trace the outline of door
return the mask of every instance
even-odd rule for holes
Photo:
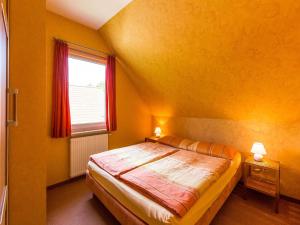
[[[6,124],[7,118],[7,75],[7,57],[8,37],[7,22],[3,4],[2,0],[1,1],[1,5],[0,26],[0,225],[6,224],[6,213],[7,191],[7,122]]]

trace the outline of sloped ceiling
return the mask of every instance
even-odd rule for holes
[[[300,1],[292,0],[279,1],[275,0],[184,0],[174,0],[170,1],[160,0],[135,0],[99,30],[102,36],[109,42],[119,58],[130,73],[130,77],[143,97],[149,104],[153,115],[160,116],[185,116],[207,118],[227,118],[237,120],[252,120],[276,123],[290,123],[300,119]]]
[[[47,9],[50,11],[72,20],[89,27],[97,30],[98,29],[115,15],[123,8],[133,0],[87,0],[89,1],[83,0],[47,0]]]

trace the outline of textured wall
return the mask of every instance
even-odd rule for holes
[[[18,108],[19,123],[17,127],[11,127],[9,130],[9,169],[9,225],[41,225],[46,224],[46,139],[47,135],[46,126],[46,59],[45,36],[46,10],[46,0],[10,0],[10,87],[19,89]]]
[[[275,136],[286,143],[294,143],[293,147],[289,145],[283,147],[283,154],[274,153],[274,157],[284,161],[285,166],[290,166],[291,170],[287,169],[283,171],[283,178],[287,183],[283,186],[285,193],[299,198],[300,190],[296,191],[292,184],[297,184],[292,180],[298,180],[300,166],[296,164],[295,160],[299,161],[300,141],[294,138],[300,133],[297,128],[300,115],[299,101],[300,97],[300,1],[292,0],[281,1],[275,0],[176,0],[172,1],[156,0],[135,0],[99,30],[103,37],[108,41],[130,73],[130,78],[134,83],[145,100],[149,103],[153,116],[189,117],[222,119],[229,122],[235,121],[233,131],[244,124],[237,121],[245,120],[250,121],[259,129],[260,125],[269,124],[264,137]],[[218,127],[219,133],[224,135],[224,141],[233,140],[223,122]],[[289,132],[280,132],[276,130],[281,126],[288,130],[292,129],[295,135],[290,137]],[[278,151],[277,140],[269,140],[268,145],[275,146]],[[213,120],[211,125],[216,127],[220,120]],[[269,157],[273,156],[271,147],[269,151]],[[241,139],[250,143],[252,139]]]
[[[54,139],[50,138],[51,113],[52,91],[53,57],[54,46],[53,37],[57,37],[71,42],[78,43],[84,46],[100,50],[101,51],[109,52],[109,49],[96,31],[66,19],[53,13],[47,12],[47,24],[46,28],[47,32],[47,113],[47,129],[48,133],[47,138],[47,184],[49,185],[57,183],[68,179],[69,173],[69,139]],[[151,117],[149,113],[149,110],[143,102],[129,79],[118,63],[117,64],[116,72],[117,86],[117,114],[118,130],[109,135],[109,147],[112,148],[132,144],[143,140],[145,136],[149,135],[151,124]]]
[[[7,14],[7,10],[8,9],[7,5],[8,7],[7,0],[2,0],[3,4],[3,8],[6,14]]]
[[[252,119],[271,122],[292,122],[298,120],[300,115],[300,108],[296,107],[299,101],[300,77],[300,24],[300,2],[295,0],[278,1],[272,0],[213,0],[209,1],[187,0],[166,1],[162,0],[136,0],[127,7],[105,25],[100,31],[127,65],[136,74],[131,77],[151,106],[152,112],[156,115],[164,114],[169,115],[241,119]]]

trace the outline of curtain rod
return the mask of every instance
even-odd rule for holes
[[[105,56],[112,55],[114,56],[114,54],[111,54],[106,52],[91,48],[85,46],[72,42],[66,41],[62,39],[54,37],[53,39],[56,40],[62,41],[67,43],[70,44],[74,45],[87,49],[101,53],[107,55]]]

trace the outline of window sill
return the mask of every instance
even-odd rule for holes
[[[102,134],[109,134],[109,132],[105,129],[101,129],[101,130],[85,131],[79,132],[75,132],[71,134],[71,138],[75,138],[80,137],[90,136]]]

